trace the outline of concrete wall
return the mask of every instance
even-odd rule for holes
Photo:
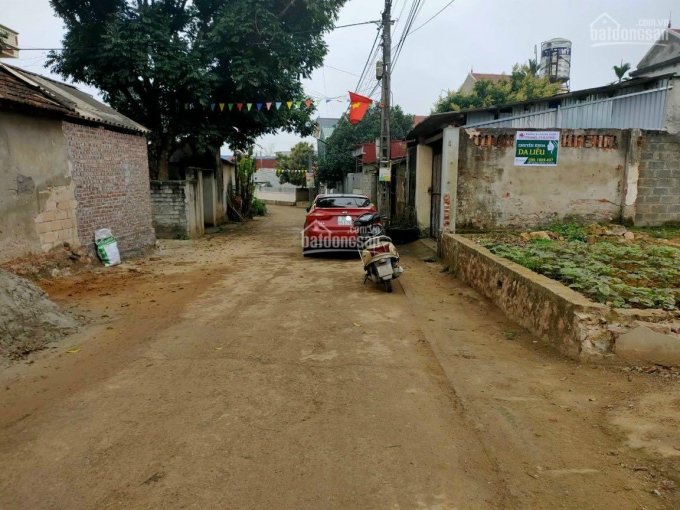
[[[457,235],[445,234],[439,238],[439,255],[459,279],[493,302],[511,319],[571,358],[583,358],[598,357],[611,353],[613,346],[612,336],[602,319],[608,311],[608,307],[594,303],[578,293],[555,281],[493,254],[472,241]]]
[[[343,189],[345,193],[352,193],[363,194],[370,198],[373,203],[376,203],[377,199],[377,177],[372,166],[367,172],[356,172],[346,174],[343,184]]]
[[[153,224],[157,237],[166,239],[189,238],[198,237],[204,233],[203,214],[203,205],[201,199],[202,195],[199,191],[199,179],[189,180],[159,181],[151,181],[151,201],[153,212]]]
[[[680,222],[680,135],[660,132],[645,132],[639,141],[639,179],[637,185],[637,192],[635,214],[635,224],[641,226]]]
[[[266,203],[280,205],[296,205],[296,195],[295,188],[290,188],[289,190],[283,191],[267,191],[264,189],[255,189],[255,196]]]
[[[500,227],[523,228],[540,226],[556,220],[574,217],[593,222],[604,222],[619,219],[621,211],[629,133],[619,130],[563,130],[557,167],[514,167],[514,129],[461,130],[458,164],[456,223],[459,228],[488,229]],[[456,194],[456,182],[449,178],[448,194]]]
[[[60,120],[36,118],[0,111],[0,262],[32,253],[42,253],[66,241],[77,247],[79,242],[75,226],[75,203],[71,167],[62,132]]]
[[[82,245],[94,250],[94,231],[101,228],[111,228],[123,257],[141,254],[155,243],[155,235],[153,230],[149,189],[149,174],[146,137],[139,135],[123,133],[99,127],[63,122],[62,127],[73,175],[74,192],[77,203],[76,215],[78,236]]]
[[[680,133],[680,76],[669,79],[672,85],[667,89],[666,108],[666,117],[665,130],[672,134],[676,134]],[[677,66],[677,72],[680,73],[680,63]]]

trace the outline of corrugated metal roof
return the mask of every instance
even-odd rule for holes
[[[564,105],[588,98],[617,93],[626,94],[628,89],[646,85],[650,83],[663,83],[672,75],[638,78],[615,84],[565,93],[533,100],[497,105],[489,107],[467,109],[459,111],[434,114],[430,116],[412,130],[406,137],[410,140],[429,136],[450,125],[462,126],[467,124],[469,119],[473,118],[477,121],[482,121],[482,114],[489,112],[497,112],[501,110],[511,110],[516,107],[527,106],[531,111],[535,105],[555,102]],[[536,127],[549,127],[545,124],[550,122],[549,114],[543,119],[539,119],[540,121]],[[508,119],[507,123],[499,122],[497,127],[513,127],[513,122]],[[525,116],[533,116],[543,112],[533,111]],[[544,112],[549,113],[552,109],[545,109]],[[583,125],[578,127],[596,127]],[[499,120],[504,116],[499,113]],[[516,122],[514,127],[518,127]]]
[[[65,114],[100,124],[111,126],[140,133],[148,133],[148,129],[123,115],[109,106],[97,100],[90,95],[74,87],[16,67],[0,63],[0,68],[16,82],[22,84],[22,90],[25,95],[24,101],[20,96],[12,101],[26,104],[25,98],[33,98],[32,107],[43,109],[47,109],[46,103],[56,104],[61,107],[61,111]],[[42,101],[34,100],[38,96],[42,97]]]

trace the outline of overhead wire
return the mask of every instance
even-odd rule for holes
[[[412,31],[411,34],[415,33],[433,20],[442,13],[450,6],[456,1],[452,0],[448,3],[441,9],[431,17]]]
[[[390,71],[394,71],[396,65],[403,50],[406,40],[411,33],[413,25],[424,5],[423,0],[415,0],[412,5],[412,8],[407,19],[407,23],[402,32],[400,39],[395,48]]]

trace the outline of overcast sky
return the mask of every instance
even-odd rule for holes
[[[660,28],[666,26],[672,7],[676,7],[674,27],[680,26],[680,9],[676,0],[583,0],[563,2],[548,2],[536,0],[456,0],[425,26],[408,37],[393,73],[393,100],[408,113],[427,114],[442,91],[459,88],[471,68],[477,72],[498,73],[510,71],[514,63],[525,62],[534,55],[534,45],[556,37],[572,40],[571,90],[575,90],[608,84],[615,80],[612,65],[630,61],[633,69],[652,43],[639,28]],[[376,35],[375,25],[338,29],[327,36],[329,51],[324,64],[304,85],[311,97],[345,97],[349,89],[354,91]],[[62,22],[52,14],[48,0],[1,0],[0,23],[19,31],[21,47],[59,48],[63,32]],[[349,0],[342,11],[337,24],[342,25],[380,19],[385,0]],[[285,133],[260,139],[258,151],[269,153],[287,150],[300,139]],[[43,68],[46,52],[25,50],[19,59],[8,62],[35,72],[50,74]],[[400,37],[412,0],[393,0],[393,18],[398,20],[394,32],[395,43]],[[426,0],[412,28],[418,28],[447,4],[450,0]],[[317,114],[326,117],[339,117],[347,107],[346,101],[326,103],[322,101]],[[593,40],[593,27],[601,37],[606,26],[622,29],[603,40]],[[371,70],[371,84],[376,84]]]

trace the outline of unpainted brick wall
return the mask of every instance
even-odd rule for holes
[[[153,212],[153,224],[156,231],[156,235],[160,238],[182,238],[188,236],[187,201],[185,189],[185,181],[151,181],[151,200]]]
[[[675,135],[662,132],[645,132],[642,138],[642,145],[640,155],[638,190],[635,224],[643,226],[655,226],[673,222],[680,222],[680,135]]]
[[[140,254],[155,243],[155,235],[152,224],[148,165],[147,144],[144,136],[119,132],[104,128],[64,122],[63,129],[67,144],[77,204],[76,214],[78,235],[82,245],[94,249],[94,231],[101,228],[110,228],[117,240],[120,251],[124,257]]]

